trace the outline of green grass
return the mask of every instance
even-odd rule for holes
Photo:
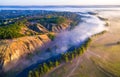
[[[102,58],[100,63],[104,68],[104,69],[116,75],[116,76],[120,76],[120,68],[119,70],[120,66],[120,59],[119,55],[120,55],[119,51],[120,51],[119,45],[115,45],[107,48],[106,47],[102,49],[107,53],[103,53],[105,54],[109,57],[105,60],[107,61],[103,61]]]
[[[100,42],[97,43],[92,43],[91,46],[91,51],[92,51],[100,55],[102,58],[98,59],[99,58],[93,58],[94,62],[98,65],[103,69],[109,73],[110,73],[118,77],[120,77],[120,45],[115,41],[110,42],[112,41],[108,42],[105,43],[103,42],[101,43],[102,42],[98,43]]]

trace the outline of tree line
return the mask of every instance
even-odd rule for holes
[[[25,36],[21,33],[20,32],[22,27],[26,26],[25,25],[24,22],[25,24],[25,20],[21,21],[20,21],[13,23],[15,24],[11,24],[6,26],[0,27],[0,39],[8,39],[17,38],[23,36]]]
[[[87,41],[86,41],[78,48],[76,48],[72,51],[67,52],[63,54],[57,55],[57,56],[53,58],[53,57],[50,59],[44,62],[39,65],[34,69],[29,71],[28,76],[29,77],[41,77],[46,73],[53,69],[54,68],[58,66],[62,63],[66,63],[71,61],[78,56],[82,55],[89,45],[91,41],[90,37],[89,39],[88,37]]]

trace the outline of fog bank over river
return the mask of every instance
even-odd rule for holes
[[[75,47],[77,47],[82,44],[85,40],[93,35],[101,32],[105,30],[107,30],[107,28],[105,26],[106,22],[100,19],[99,19],[97,15],[95,15],[96,11],[92,9],[92,10],[89,9],[85,10],[87,9],[75,8],[44,8],[38,9],[38,8],[36,9],[40,10],[55,11],[64,12],[64,11],[77,13],[78,14],[81,16],[81,22],[72,29],[68,30],[60,31],[62,32],[58,33],[54,40],[49,44],[48,45],[46,48],[46,49],[49,48],[49,50],[44,51],[36,55],[32,56],[32,58],[30,59],[26,59],[21,61],[20,64],[23,65],[27,66],[28,67],[26,70],[28,71],[32,68],[36,66],[40,63],[50,58],[51,57],[67,52],[70,48]],[[21,9],[22,8],[18,8],[17,10],[21,10],[25,9],[25,8]],[[9,9],[11,10],[15,10],[17,9]],[[13,67],[15,66],[11,65],[9,66]],[[35,9],[30,9],[33,10],[37,10]],[[26,8],[27,9],[25,10],[30,10],[28,9]],[[29,65],[33,65],[34,66],[32,66]],[[29,67],[28,66],[30,66],[31,67]],[[24,71],[23,72],[24,74]]]
[[[56,38],[53,44],[54,44],[58,47],[57,48],[56,50],[53,51],[59,53],[64,52],[68,49],[73,46],[77,46],[78,45],[86,39],[91,36],[104,30],[106,30],[105,25],[104,27],[105,22],[100,20],[100,19],[93,15],[87,14],[82,14],[82,16],[84,16],[82,19],[83,22],[79,23],[79,25],[75,27],[75,28],[69,31],[64,31],[59,34]]]
[[[80,15],[81,17],[81,22],[74,28],[70,30],[66,30],[61,32],[62,33],[57,34],[56,38],[53,40],[51,44],[46,47],[50,49],[49,50],[45,52],[43,52],[37,56],[36,55],[33,59],[32,57],[33,61],[33,63],[40,62],[43,60],[45,60],[51,57],[65,52],[71,48],[72,47],[78,46],[84,42],[85,40],[93,35],[103,31],[108,29],[105,26],[105,22],[101,20],[95,15],[89,14],[87,10],[87,12],[79,12],[81,10],[78,10],[79,13],[77,13],[77,10],[76,10],[75,14],[76,13]],[[73,11],[68,11],[71,12]],[[91,10],[90,12],[92,13]],[[59,8],[58,9],[59,11]]]
[[[77,47],[81,44],[88,38],[95,34],[99,33],[105,30],[107,30],[107,28],[105,26],[106,22],[101,20],[97,17],[97,15],[90,14],[95,12],[91,11],[88,11],[88,10],[80,12],[80,8],[79,10],[75,10],[77,11],[74,10],[75,13],[79,14],[81,17],[81,22],[76,26],[72,29],[70,30],[66,30],[61,32],[57,34],[56,38],[52,41],[52,43],[47,46],[49,49],[50,50],[41,53],[33,58],[32,57],[33,62],[31,63],[36,63],[33,66],[29,67],[24,71],[22,72],[21,77],[24,73],[25,76],[26,73],[24,72],[28,71],[36,66],[43,61],[48,59],[53,56],[55,56],[59,54],[61,54],[65,52],[67,52],[67,50],[68,50],[72,47]],[[73,11],[71,11],[73,9],[69,9],[69,12],[73,12]],[[30,61],[27,62],[26,60],[27,65],[28,64],[32,61],[28,62]],[[58,8],[58,11],[60,11],[62,10]],[[62,13],[64,10],[63,8],[63,10]]]

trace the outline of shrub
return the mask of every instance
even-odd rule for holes
[[[55,39],[55,35],[51,34],[48,34],[48,37],[53,41]]]

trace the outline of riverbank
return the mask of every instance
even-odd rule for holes
[[[99,12],[102,17],[108,18],[109,23],[108,30],[105,34],[92,37],[92,43],[91,43],[89,48],[88,49],[83,55],[78,58],[76,58],[70,63],[65,64],[61,66],[61,67],[54,70],[46,75],[45,77],[76,77],[119,77],[120,72],[119,68],[120,68],[120,50],[120,44],[118,43],[120,40],[120,16],[118,14],[120,13],[117,11],[101,11]],[[115,13],[112,13],[113,12]]]

